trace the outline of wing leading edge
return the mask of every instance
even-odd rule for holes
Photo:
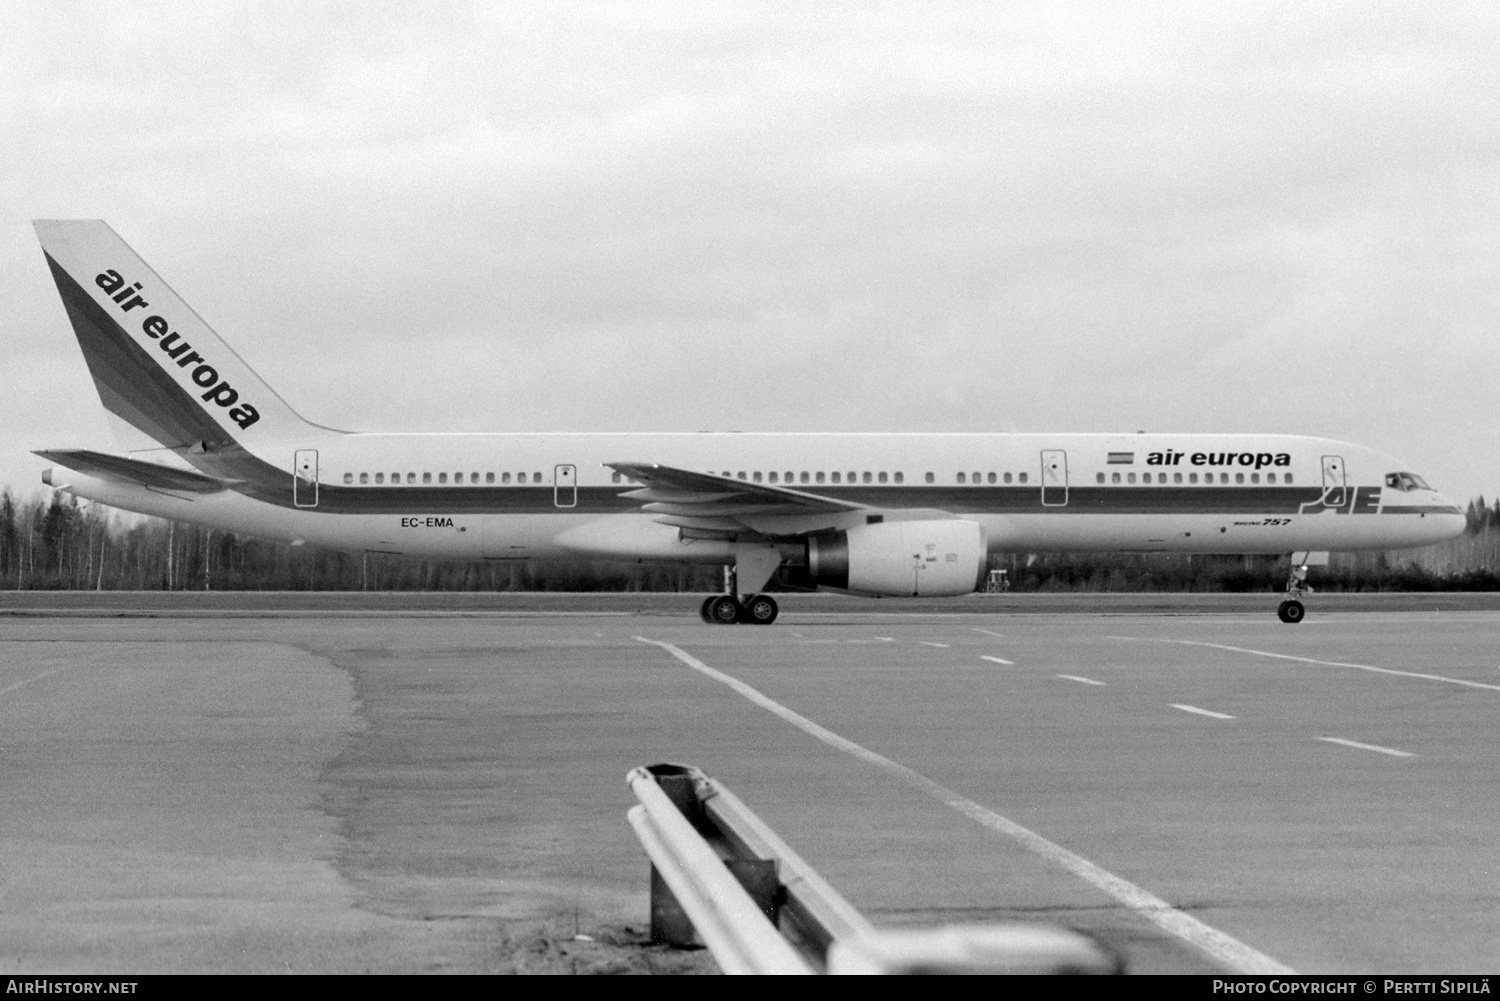
[[[743,535],[747,529],[763,535],[800,535],[840,525],[874,510],[865,505],[783,487],[651,463],[620,462],[604,464],[643,486],[621,495],[642,502],[642,511],[657,515],[655,522],[679,528],[685,536],[710,538]]]

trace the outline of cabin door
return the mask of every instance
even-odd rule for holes
[[[1068,482],[1066,453],[1062,450],[1043,450],[1041,454],[1042,476],[1041,501],[1044,506],[1066,506],[1068,498]]]
[[[1347,499],[1344,461],[1340,456],[1326,456],[1322,456],[1322,467],[1324,494],[1322,503],[1325,508],[1341,508]]]
[[[296,450],[294,457],[294,506],[305,508],[317,507],[318,501],[318,454],[316,450]]]
[[[554,471],[554,498],[555,506],[559,508],[574,508],[577,503],[577,479],[576,466],[569,464],[564,465],[556,465]]]

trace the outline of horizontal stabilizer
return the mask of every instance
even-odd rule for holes
[[[46,450],[33,453],[67,468],[104,480],[137,484],[148,488],[205,494],[227,490],[235,481],[223,480],[196,472],[174,468],[132,458],[87,450]]]

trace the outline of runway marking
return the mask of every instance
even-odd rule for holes
[[[1319,665],[1353,668],[1376,673],[1443,682],[1473,688],[1500,691],[1500,685],[1478,682],[1432,674],[1406,671],[1348,662],[1336,662],[1208,642],[1184,640],[1111,636],[1110,639],[1171,643],[1204,647]]]
[[[3,695],[39,680],[56,674],[66,669],[61,667],[43,672],[35,676],[10,685],[0,689],[0,695]]]
[[[920,644],[932,647],[945,649],[950,648],[950,644],[928,641],[919,641]]]
[[[1416,757],[1414,753],[1392,748],[1333,737],[1319,736],[1318,740],[1349,747],[1377,752],[1396,757]]]
[[[1068,674],[1058,674],[1057,677],[1062,679],[1071,680],[1094,686],[1106,686],[1105,682],[1100,681],[1081,676]]]
[[[1002,634],[985,629],[976,627],[972,627],[973,631],[998,638],[1005,638],[1004,634]]]
[[[1235,719],[1236,717],[1231,715],[1208,710],[1185,704],[1174,704],[1170,706],[1186,712],[1202,715],[1208,717],[1225,720]]]
[[[997,657],[985,655],[981,655],[981,659],[1000,664],[1010,666],[1014,666],[1014,662]]]
[[[1112,897],[1133,912],[1240,973],[1293,975],[1294,971],[1273,958],[1179,910],[1158,897],[1036,833],[947,788],[908,767],[842,737],[773,700],[746,683],[713,668],[670,643],[636,636],[637,641],[660,647],[691,668],[723,684],[820,741],[879,768],[996,833],[1004,835]]]

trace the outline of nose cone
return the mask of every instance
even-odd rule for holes
[[[1467,528],[1466,518],[1461,510],[1443,495],[1437,494],[1435,498],[1436,512],[1428,517],[1435,522],[1436,541],[1445,541],[1461,535]]]

